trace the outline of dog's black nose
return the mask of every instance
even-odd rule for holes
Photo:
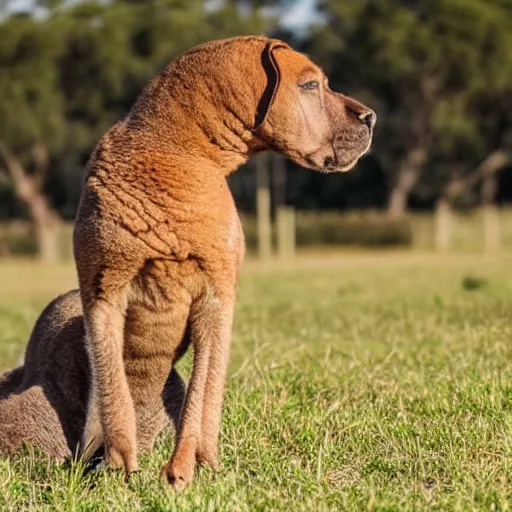
[[[363,123],[368,126],[368,127],[371,133],[375,125],[377,117],[375,113],[371,110],[369,110],[359,115],[359,120]]]

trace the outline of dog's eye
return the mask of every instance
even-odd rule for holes
[[[315,80],[311,80],[313,81],[309,81],[299,84],[299,87],[303,90],[311,91],[319,88],[319,82]]]

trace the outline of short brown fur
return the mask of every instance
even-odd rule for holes
[[[126,118],[111,128],[99,142],[88,165],[75,226],[74,247],[86,328],[87,348],[91,364],[92,384],[82,445],[93,448],[104,442],[107,461],[112,467],[122,467],[128,474],[137,469],[137,396],[159,397],[175,363],[191,342],[194,350],[193,370],[182,411],[174,453],[162,471],[162,479],[179,490],[192,481],[196,461],[218,467],[218,439],[224,383],[228,362],[238,273],[244,254],[243,232],[225,177],[257,152],[273,148],[301,165],[325,172],[346,171],[369,149],[375,117],[371,110],[352,99],[329,90],[324,73],[307,58],[280,41],[262,37],[242,37],[208,43],[193,49],[174,61],[145,88]]]

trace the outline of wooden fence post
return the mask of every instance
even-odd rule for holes
[[[434,214],[434,239],[435,249],[438,251],[445,251],[450,249],[452,240],[453,215],[449,201],[443,198],[442,198],[437,201]]]
[[[481,193],[482,199],[482,207],[484,234],[485,252],[495,252],[499,251],[501,244],[501,231],[499,211],[494,201],[496,197],[498,186],[498,182],[496,174],[489,171],[485,176],[483,180]]]
[[[296,238],[295,215],[295,209],[292,207],[281,206],[277,211],[276,219],[277,225],[278,255],[283,258],[294,257],[296,250]]]
[[[495,204],[488,204],[482,207],[482,211],[484,235],[484,243],[485,251],[490,253],[499,251],[501,246],[501,229],[499,211]]]

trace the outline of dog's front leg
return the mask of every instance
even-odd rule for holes
[[[176,445],[173,455],[162,471],[162,479],[180,491],[193,480],[196,458],[217,467],[217,440],[220,422],[223,390],[229,353],[234,306],[234,296],[225,296],[221,299],[209,294],[192,306],[190,320],[191,332],[194,355],[193,369],[181,418]]]
[[[96,423],[99,419],[103,433],[106,460],[110,467],[124,468],[127,475],[137,470],[136,435],[136,421],[134,408],[125,373],[123,360],[124,326],[126,306],[125,293],[120,293],[117,297],[108,299],[96,299],[92,304],[84,305],[84,313],[87,335],[87,348],[91,365],[92,379],[87,422],[83,443],[83,449],[87,449],[87,445],[94,442],[92,437],[97,429]]]
[[[208,465],[215,469],[219,468],[218,444],[222,415],[222,405],[230,352],[234,303],[223,319],[224,324],[219,327],[219,337],[215,341],[209,355],[208,369],[203,406],[201,428],[201,437],[197,452],[198,462],[203,465]]]

